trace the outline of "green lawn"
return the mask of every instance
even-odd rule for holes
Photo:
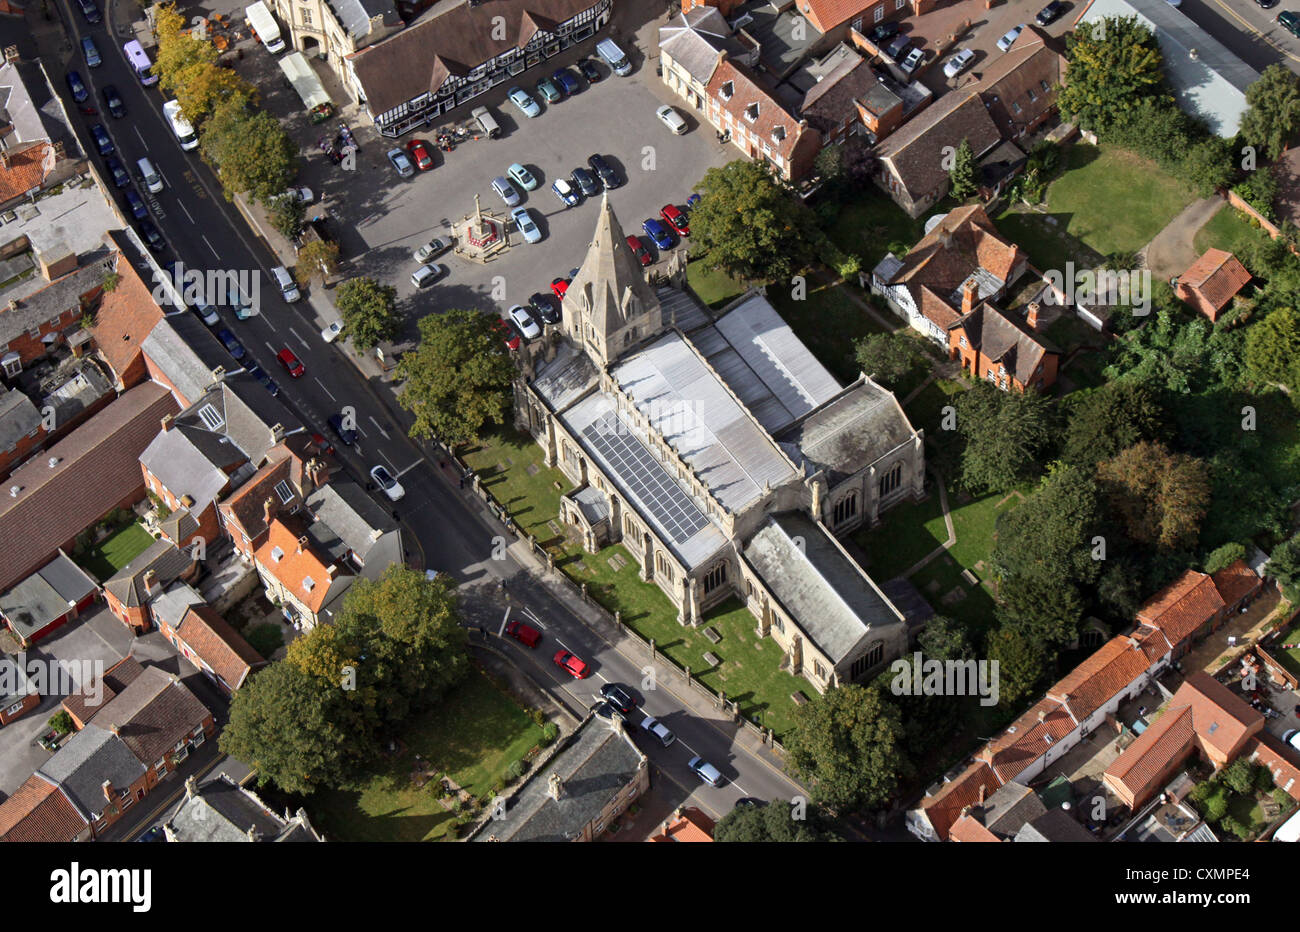
[[[1194,247],[1199,255],[1211,248],[1217,248],[1236,253],[1241,252],[1245,243],[1268,238],[1265,232],[1244,214],[1229,206],[1223,206],[1194,236]]]
[[[908,502],[897,505],[885,512],[878,527],[861,529],[853,535],[853,540],[867,556],[865,569],[879,583],[899,576],[945,541],[947,536],[938,494],[931,483],[928,498],[921,502]]]
[[[411,719],[401,739],[406,748],[396,757],[378,760],[369,774],[352,787],[316,793],[307,805],[314,823],[333,840],[375,842],[438,840],[444,836],[456,814],[443,806],[434,793],[443,774],[477,798],[488,794],[510,765],[538,744],[542,731],[518,704],[479,670],[475,670],[434,709]],[[416,753],[438,774],[420,789],[410,781]]]
[[[843,206],[836,220],[825,232],[841,251],[860,257],[863,271],[869,272],[891,251],[901,258],[923,237],[925,219],[929,216],[949,210],[956,205],[948,198],[919,218],[912,219],[884,193],[871,184],[865,184],[854,199]]]
[[[744,608],[730,603],[707,614],[705,623],[715,627],[724,639],[715,646],[697,629],[679,625],[676,608],[656,585],[640,580],[637,561],[617,543],[591,555],[567,537],[558,516],[560,497],[573,486],[560,471],[544,467],[541,450],[527,435],[511,431],[490,435],[462,454],[469,465],[479,473],[482,483],[507,509],[516,523],[555,556],[556,566],[577,583],[587,583],[589,596],[610,612],[619,611],[621,620],[644,639],[654,638],[657,648],[681,667],[689,665],[706,685],[739,700],[742,713],[751,718],[761,712],[763,725],[781,735],[787,732],[795,705],[789,695],[798,689],[811,698],[814,692],[807,680],[778,671],[781,653],[773,641],[758,641],[752,633],[757,622]],[[702,656],[707,650],[720,658],[720,666],[707,670]]]
[[[743,294],[746,289],[742,283],[732,278],[723,271],[709,268],[703,261],[694,260],[687,263],[687,283],[704,304],[716,310]]]
[[[114,533],[97,545],[87,550],[78,561],[79,565],[93,575],[101,582],[110,578],[146,549],[154,542],[154,538],[137,522],[126,526]]]
[[[961,381],[946,379],[936,379],[928,385],[905,406],[905,411],[914,428],[924,430],[927,441],[941,442],[949,432],[943,429],[943,408],[952,404],[954,396],[966,387]]]
[[[855,342],[870,334],[889,332],[852,299],[869,303],[865,295],[855,287],[847,284],[825,285],[810,277],[806,281],[806,293],[801,300],[794,300],[790,287],[770,285],[766,291],[769,302],[820,362],[845,384],[850,383],[858,377],[860,370],[855,357]],[[887,310],[876,309],[878,314],[888,320],[893,315]]]

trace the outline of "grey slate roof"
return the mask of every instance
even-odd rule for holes
[[[341,559],[351,552],[361,560],[365,578],[376,579],[390,564],[403,562],[400,532],[390,513],[381,507],[354,481],[332,482],[315,490],[305,500],[308,510],[315,519],[308,527],[307,533],[336,559]]]
[[[213,370],[220,366],[231,372],[235,364],[223,347],[194,314],[185,311],[168,315],[156,324],[141,344],[143,351],[161,370],[186,400],[191,403],[202,395],[214,381]]]
[[[179,626],[190,605],[201,605],[205,603],[201,595],[185,582],[176,582],[156,597],[151,604],[151,611],[156,619],[167,624],[174,630]]]
[[[146,769],[122,740],[106,729],[90,723],[78,732],[37,771],[60,786],[86,817],[104,812],[107,804],[102,784],[108,779],[116,790],[125,789],[144,775]]]
[[[602,196],[594,237],[576,275],[572,279],[562,303],[564,316],[570,320],[580,319],[583,310],[590,306],[590,318],[603,333],[612,334],[638,313],[655,305],[654,293],[646,282],[639,262],[626,242],[626,236],[610,205],[607,191]]]
[[[137,607],[149,601],[143,578],[150,568],[156,573],[158,586],[165,587],[189,568],[193,561],[190,555],[165,539],[158,539],[103,584],[104,590],[112,594],[127,607]]]
[[[232,469],[246,460],[244,453],[226,436],[196,428],[191,424],[176,426],[174,422],[170,430],[161,430],[141,455],[140,461],[178,500],[186,494],[193,498],[192,513],[201,514],[231,482],[227,469]]]
[[[21,634],[31,634],[70,610],[69,602],[78,602],[98,589],[96,582],[68,557],[61,552],[56,558],[0,596],[0,612]]]
[[[293,414],[246,372],[226,376],[219,384],[214,384],[176,417],[176,426],[226,436],[256,467],[260,467],[271,449],[286,435],[302,430],[301,424]],[[213,428],[205,418],[214,414],[221,423]]]
[[[0,426],[0,451],[9,451],[16,448],[20,440],[32,433],[40,427],[42,420],[37,407],[25,394],[16,390],[6,390],[0,387]]]
[[[1060,808],[1047,810],[1023,825],[1013,838],[1013,842],[1097,842],[1096,838],[1075,819]]]
[[[592,388],[597,383],[597,371],[589,357],[570,341],[562,341],[553,360],[541,364],[532,383],[534,390],[555,411],[561,411]]]
[[[1012,782],[1001,787],[986,800],[980,815],[980,820],[985,828],[1001,838],[1016,834],[1025,824],[1048,811],[1033,790],[1026,786]]]
[[[795,447],[802,456],[801,464],[807,473],[825,469],[830,486],[912,438],[914,431],[893,394],[870,381],[863,380],[843,391],[837,398],[778,435],[778,439]]]
[[[535,773],[510,803],[505,821],[490,821],[474,837],[473,841],[488,841],[490,835],[502,841],[562,842],[576,837],[623,788],[636,780],[639,768],[646,765],[646,758],[625,733],[612,727],[605,719],[589,716],[546,768]],[[549,795],[549,778],[553,772],[563,780],[563,789],[558,800]]]
[[[105,245],[78,257],[80,265],[71,272],[20,299],[16,309],[0,308],[0,346],[7,346],[13,339],[44,324],[68,311],[81,307],[81,298],[99,290],[106,273],[115,267],[115,257]],[[67,334],[82,329],[79,316],[64,330]]]
[[[397,19],[397,11],[391,0],[326,0],[327,4],[333,12],[349,36],[356,40],[370,33],[372,18],[378,16]]]
[[[168,841],[185,842],[250,842],[250,828],[257,836],[256,840],[266,842],[293,841],[321,841],[308,822],[301,826],[298,821],[289,822],[274,813],[255,793],[238,785],[227,774],[223,773],[198,787],[192,795],[187,792],[187,798],[167,823]],[[306,816],[299,813],[305,823]]]
[[[588,523],[594,525],[610,516],[610,508],[608,500],[604,494],[593,486],[587,486],[573,494],[572,498],[581,510]]]
[[[743,551],[746,559],[789,614],[824,655],[835,665],[848,657],[866,634],[904,623],[901,614],[866,575],[838,547],[821,526],[798,512],[788,512],[770,517],[751,538]]]
[[[37,687],[31,681],[23,665],[5,654],[0,654],[0,687],[8,687],[11,683],[13,688],[0,688],[0,706],[9,706],[13,700],[28,696],[37,691]]]
[[[681,15],[668,26],[660,28],[658,36],[660,52],[668,55],[685,69],[700,84],[707,85],[719,58],[719,53],[725,51],[732,60],[747,61],[754,50],[735,36],[723,16],[714,6],[700,5]]]

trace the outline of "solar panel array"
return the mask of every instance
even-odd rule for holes
[[[707,525],[707,518],[649,451],[622,423],[614,412],[606,412],[582,430],[583,436],[610,465],[613,472],[621,477],[631,491],[651,512],[675,543],[683,544]]]

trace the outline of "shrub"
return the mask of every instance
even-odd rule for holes
[[[1271,797],[1275,804],[1284,809],[1288,808],[1294,803],[1288,792],[1280,788],[1276,788],[1271,792]]]
[[[1243,796],[1251,793],[1255,782],[1254,765],[1244,758],[1238,758],[1229,765],[1223,772],[1223,782],[1234,792]]]
[[[251,647],[268,660],[283,644],[283,634],[279,625],[269,622],[265,622],[253,628],[247,635],[247,640]]]
[[[509,783],[522,777],[528,771],[528,764],[524,759],[513,761],[505,771],[505,778]]]
[[[558,728],[554,722],[547,722],[542,729],[542,736],[539,742],[541,747],[546,747],[553,743],[558,736]]]
[[[543,728],[547,723],[547,719],[544,711],[541,708],[531,709],[529,714],[535,724]]]
[[[1220,822],[1220,828],[1234,835],[1240,840],[1244,841],[1250,837],[1253,833],[1251,828],[1232,816],[1226,816]]]
[[[74,725],[72,718],[66,710],[61,710],[52,716],[47,723],[53,729],[61,734],[72,732]]]

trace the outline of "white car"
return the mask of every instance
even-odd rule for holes
[[[647,715],[641,723],[641,727],[649,733],[657,737],[665,747],[669,746],[675,742],[675,734],[670,730],[657,719]]]
[[[371,469],[370,474],[375,483],[391,501],[396,502],[403,498],[404,490],[398,481],[380,464]]]
[[[342,321],[335,321],[321,330],[321,336],[324,342],[331,343],[338,338],[343,329],[343,325]]]
[[[439,237],[433,239],[416,250],[413,255],[414,260],[419,263],[423,263],[447,250],[450,246],[449,240]]]
[[[995,43],[999,49],[1004,52],[1008,51],[1025,27],[1025,24],[1020,24],[1008,32]]]
[[[311,189],[306,187],[294,187],[289,189],[285,193],[294,201],[303,205],[314,203],[315,199],[315,195]]]
[[[1285,732],[1281,739],[1295,750],[1300,751],[1300,731],[1292,729]]]
[[[900,69],[910,75],[923,63],[926,57],[925,50],[918,48],[913,48],[907,55],[899,65]]]
[[[418,289],[433,283],[440,279],[446,272],[446,268],[435,263],[423,264],[415,270],[411,277],[412,285],[413,283]]]
[[[519,232],[523,235],[526,242],[530,244],[539,243],[543,238],[540,230],[532,219],[527,208],[518,207],[511,211],[511,216],[514,221]]]
[[[509,308],[508,315],[526,339],[531,340],[541,336],[541,328],[528,310],[519,304]]]
[[[656,110],[656,115],[661,122],[666,126],[675,134],[683,134],[687,131],[688,127],[684,119],[677,112],[673,107],[665,105]]]
[[[947,78],[954,78],[962,72],[972,64],[975,58],[975,52],[970,49],[962,49],[944,65],[944,73]]]

